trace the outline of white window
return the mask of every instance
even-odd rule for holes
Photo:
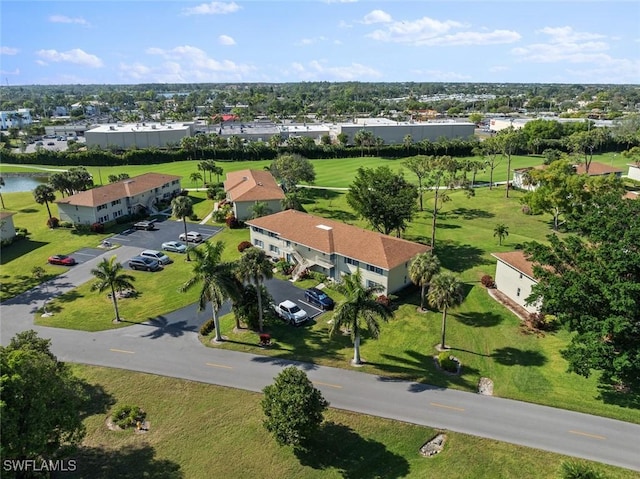
[[[262,240],[256,239],[254,239],[254,245],[258,247],[263,248],[264,244]]]
[[[519,297],[521,293],[521,288],[517,288],[517,296]]]

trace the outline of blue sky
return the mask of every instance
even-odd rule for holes
[[[637,0],[615,1],[488,0],[464,1],[399,0],[379,1],[357,0],[270,0],[197,2],[185,1],[56,1],[2,0],[0,7],[0,67],[2,85],[245,82],[360,81],[579,83],[640,83],[640,4]]]

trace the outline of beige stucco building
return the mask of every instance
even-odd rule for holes
[[[431,247],[367,230],[328,219],[314,216],[293,210],[286,211],[248,221],[251,243],[273,257],[283,258],[296,265],[293,276],[305,269],[322,272],[329,278],[339,282],[342,275],[354,273],[359,267],[365,286],[380,285],[385,294],[396,292],[411,283],[408,273],[410,262],[416,255],[429,251]]]
[[[224,187],[226,194],[226,200],[232,204],[235,217],[240,220],[244,221],[252,216],[251,208],[258,202],[264,202],[272,214],[282,210],[282,201],[286,196],[270,172],[262,170],[241,170],[233,172],[229,172],[224,183]]]
[[[531,294],[533,286],[538,283],[535,279],[533,273],[533,263],[529,261],[522,251],[512,251],[514,252],[496,253],[492,254],[497,260],[495,279],[496,288],[510,299],[528,311],[532,313],[539,311],[539,305],[526,305],[526,299]]]
[[[58,208],[60,220],[78,224],[109,223],[122,216],[136,213],[141,209],[153,210],[155,203],[159,200],[169,200],[181,192],[180,176],[152,173],[148,173],[138,176],[107,185],[80,192],[71,196],[56,201]]]
[[[123,149],[132,148],[161,148],[171,145],[180,145],[183,138],[192,136],[195,132],[194,122],[186,123],[147,123],[102,125],[88,130],[84,133],[87,148],[98,146],[102,148],[115,147]]]

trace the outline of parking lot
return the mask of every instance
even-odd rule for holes
[[[136,230],[132,228],[121,233],[108,238],[111,243],[137,247],[148,249],[161,250],[162,242],[177,241],[180,234],[184,233],[184,226],[182,221],[178,221],[171,219],[163,219],[155,222],[155,226],[154,230]],[[223,228],[212,226],[189,223],[186,230],[199,232],[205,241],[218,233]]]

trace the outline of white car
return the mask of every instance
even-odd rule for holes
[[[162,249],[166,251],[174,252],[179,253],[185,253],[187,249],[187,247],[185,244],[178,241],[170,241],[168,242],[162,243]]]
[[[197,232],[193,231],[189,231],[186,235],[186,237],[184,233],[180,234],[179,239],[180,241],[184,241],[198,243],[203,241],[203,238],[201,234]]]
[[[289,324],[293,325],[298,326],[305,322],[308,318],[307,313],[303,310],[295,303],[289,300],[286,300],[277,305],[272,305],[276,313],[281,319]]]
[[[172,262],[171,258],[163,252],[154,250],[145,250],[140,253],[140,256],[149,258],[157,260],[160,264],[164,265],[168,264]]]

